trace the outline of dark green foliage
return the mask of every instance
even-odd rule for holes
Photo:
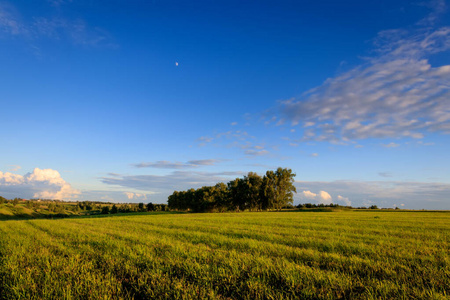
[[[104,206],[101,211],[101,214],[109,214],[110,210],[109,206]]]
[[[264,177],[252,172],[242,178],[237,178],[226,185],[223,183],[219,183],[214,186],[206,186],[196,190],[192,189],[185,191],[175,191],[168,199],[168,205],[171,209],[186,210],[191,210],[196,212],[213,211],[225,211],[229,210],[242,211],[246,210],[255,211],[274,209],[280,210],[282,208],[292,204],[293,200],[293,194],[296,190],[293,184],[295,175],[291,169],[278,168],[276,171],[267,171]]]
[[[118,213],[118,209],[116,205],[114,204],[111,209],[110,212],[111,214],[115,214]]]
[[[154,207],[153,202],[152,204],[151,202],[147,204],[147,211],[154,211],[155,209],[155,205]]]

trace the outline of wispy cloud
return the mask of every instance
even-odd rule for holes
[[[21,166],[17,165],[9,165],[11,173],[12,172],[13,172],[17,171],[21,169]]]
[[[149,168],[172,169],[184,169],[195,168],[203,166],[210,166],[215,165],[221,161],[222,160],[214,159],[205,159],[203,160],[192,160],[185,163],[181,162],[160,161],[152,162],[144,162],[136,164],[133,164],[134,167],[141,168]]]
[[[28,33],[27,27],[25,27],[20,19],[20,15],[13,6],[7,3],[0,3],[0,31],[6,34],[15,36],[20,35],[24,35]]]
[[[388,172],[379,172],[378,175],[382,177],[388,178],[393,177],[392,173]]]
[[[59,7],[65,4],[68,4],[72,2],[72,0],[47,0],[47,2],[51,5],[55,7]]]
[[[450,51],[450,26],[436,29],[392,30],[380,32],[376,40],[376,57],[366,59],[364,63],[336,77],[327,79],[322,85],[307,92],[300,97],[280,102],[279,109],[281,113],[278,118],[282,121],[288,121],[302,133],[301,141],[325,141],[340,143],[371,138],[421,138],[430,132],[450,134],[450,65],[432,67],[427,59],[430,55]],[[436,6],[441,7],[438,0]]]
[[[256,137],[251,135],[247,131],[241,130],[232,130],[224,132],[216,133],[213,137],[203,136],[196,140],[199,142],[199,146],[204,146],[208,143],[212,143],[214,146],[218,146],[230,148],[237,148],[243,150],[244,154],[250,156],[257,156],[266,155],[270,153],[261,143],[255,144]]]
[[[148,193],[153,193],[155,201],[162,202],[166,201],[168,196],[176,190],[186,190],[192,188],[198,188],[204,186],[214,185],[219,182],[227,182],[237,177],[241,177],[247,173],[243,172],[199,172],[175,171],[167,175],[127,175],[103,177],[100,179],[103,183],[128,189],[136,190]]]
[[[112,41],[111,35],[104,29],[97,27],[92,27],[87,24],[85,20],[81,19],[77,19],[73,20],[61,18],[45,18],[41,17],[36,19],[32,24],[36,38],[45,37],[59,40],[66,39],[75,45],[90,46],[110,46],[115,47],[116,45]]]
[[[396,148],[400,146],[401,145],[393,142],[392,142],[388,144],[382,144],[383,147],[388,148]]]
[[[447,11],[447,6],[445,2],[445,0],[430,0],[432,1],[421,2],[417,5],[421,5],[429,8],[431,11],[427,16],[418,22],[418,25],[429,26],[433,26],[443,13]]]
[[[247,149],[249,150],[245,150],[245,154],[251,156],[261,156],[266,155],[270,153],[268,150],[262,149]]]
[[[117,46],[113,41],[111,34],[107,31],[98,27],[89,25],[86,21],[80,18],[70,18],[62,16],[59,12],[57,17],[50,17],[34,16],[28,20],[24,20],[21,16],[20,12],[12,5],[7,3],[0,3],[0,31],[9,36],[24,37],[29,40],[38,41],[45,38],[61,41],[68,41],[74,45],[89,46],[115,47]],[[48,1],[51,6],[57,7],[72,1],[58,0]]]

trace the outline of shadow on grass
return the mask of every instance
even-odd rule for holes
[[[20,220],[41,219],[54,219],[77,218],[106,218],[111,217],[134,216],[162,215],[165,214],[169,215],[172,214],[186,214],[186,212],[168,211],[169,212],[163,211],[158,211],[154,212],[133,212],[125,213],[107,214],[95,213],[97,212],[91,213],[69,214],[59,213],[61,214],[40,214],[35,212],[31,214],[16,214],[12,215],[8,214],[0,214],[0,221]]]

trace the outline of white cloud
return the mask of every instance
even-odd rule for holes
[[[325,190],[332,195],[346,195],[340,197],[352,199],[351,204],[356,207],[361,206],[367,206],[367,204],[374,204],[380,207],[391,207],[395,203],[402,203],[413,209],[450,209],[450,184],[446,183],[432,182],[411,182],[389,181],[362,181],[339,180],[335,181],[295,181],[296,190],[306,191]],[[305,195],[302,193],[297,196],[297,201],[304,201]],[[345,200],[338,197],[337,200]]]
[[[325,191],[320,191],[319,194],[314,193],[308,190],[305,190],[302,192],[302,196],[307,199],[314,200],[320,203],[325,204],[331,204],[332,202],[332,198],[330,194]]]
[[[309,91],[300,97],[280,102],[281,118],[290,121],[293,126],[299,123],[303,133],[302,140],[326,141],[338,143],[371,138],[421,138],[431,132],[450,134],[450,65],[432,67],[426,57],[432,54],[448,52],[450,48],[450,26],[433,30],[419,30],[413,33],[402,30],[381,31],[376,41],[378,57],[367,59],[365,63],[350,70],[336,77],[327,79],[323,84]]]
[[[342,202],[347,206],[351,206],[351,202],[348,197],[344,197],[340,195],[337,196],[338,201]]]
[[[131,200],[147,200],[147,195],[143,193],[124,192],[124,193],[130,201]]]
[[[4,173],[0,171],[0,186],[5,186],[18,185],[23,183],[24,181],[24,180],[23,176],[7,172]]]
[[[319,202],[325,204],[331,204],[332,202],[332,198],[329,193],[328,193],[325,191],[320,191],[319,196]]]
[[[317,153],[313,153],[312,152],[311,157],[317,157],[320,155]]]
[[[313,199],[317,197],[317,194],[313,193],[310,191],[303,191],[302,193],[305,198],[309,199]]]
[[[75,189],[61,177],[58,171],[50,169],[43,169],[35,168],[32,173],[26,173],[24,176],[7,172],[4,173],[0,171],[0,193],[3,193],[9,197],[40,198],[66,200],[79,197],[78,196],[81,192]]]

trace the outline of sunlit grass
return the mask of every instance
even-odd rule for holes
[[[139,215],[80,219],[8,221],[0,222],[0,279],[0,299],[147,299],[152,298],[199,299],[300,299],[447,299],[450,294],[450,258],[449,249],[450,213],[442,212],[345,212],[293,212],[155,215]]]

